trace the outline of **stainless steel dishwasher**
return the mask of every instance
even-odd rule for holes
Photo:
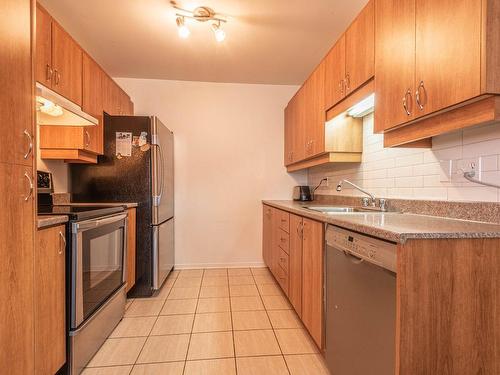
[[[395,341],[396,307],[396,244],[366,236],[329,225],[326,234],[326,342],[326,357],[327,365],[332,375],[391,375],[395,373]]]

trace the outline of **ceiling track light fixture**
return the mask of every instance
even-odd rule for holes
[[[199,22],[205,22],[209,21],[212,23],[211,27],[214,33],[215,40],[219,42],[224,41],[226,37],[226,33],[222,28],[222,24],[228,21],[220,17],[210,8],[204,6],[198,7],[192,11],[187,10],[181,8],[174,4],[173,5],[174,8],[180,12],[176,14],[176,21],[178,29],[179,36],[182,38],[186,38],[190,36],[190,31],[185,23],[185,19],[192,19]]]

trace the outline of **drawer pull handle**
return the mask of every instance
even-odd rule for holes
[[[31,177],[27,174],[29,173],[25,172],[24,176],[27,180],[28,181],[29,189],[28,195],[24,197],[24,201],[28,201],[32,196],[33,194],[33,190],[34,188],[33,183]]]
[[[60,230],[59,234],[62,241],[61,244],[62,245],[58,251],[59,255],[62,255],[66,247],[66,239],[63,233]]]
[[[416,101],[418,106],[421,111],[424,110],[425,102],[424,103],[421,99],[421,88],[424,95],[424,99],[426,102],[427,98],[427,93],[423,81],[420,81],[419,85],[416,92]]]
[[[403,98],[403,107],[407,115],[407,116],[411,116],[411,109],[408,108],[408,103],[411,102],[411,93],[410,89],[408,89],[405,94]],[[409,101],[408,99],[409,97]]]
[[[33,139],[31,135],[27,129],[25,129],[23,133],[27,138],[29,143],[28,148],[28,149],[24,155],[24,159],[28,159],[28,158],[32,152],[33,148]]]

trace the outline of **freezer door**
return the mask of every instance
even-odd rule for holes
[[[152,221],[153,225],[159,224],[173,217],[174,215],[174,150],[173,133],[155,117],[151,117],[152,151],[152,177],[153,181],[152,185],[153,203]]]
[[[153,289],[156,290],[160,288],[168,275],[173,268],[175,259],[174,254],[174,220],[173,218],[161,224],[153,226]]]

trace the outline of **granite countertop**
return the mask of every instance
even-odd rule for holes
[[[41,215],[43,216],[37,216],[37,225],[38,229],[41,229],[47,227],[65,223],[68,222],[68,216],[64,215],[55,215],[51,216],[45,215]]]
[[[54,205],[61,205],[65,206],[69,205],[74,206],[112,206],[110,207],[119,206],[123,206],[126,208],[131,208],[138,207],[138,203],[134,202],[117,202],[101,203],[103,202],[95,203],[90,202],[88,203],[74,202],[70,202],[68,203],[57,203]]]
[[[289,212],[330,224],[394,242],[403,243],[409,239],[468,238],[500,238],[500,225],[498,224],[438,217],[405,213],[386,212],[346,213],[326,214],[303,208],[303,206],[327,206],[315,203],[288,201],[265,201],[263,203]]]

